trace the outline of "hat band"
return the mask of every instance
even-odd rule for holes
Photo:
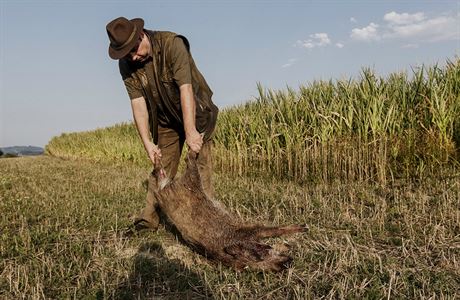
[[[111,45],[111,47],[115,50],[119,50],[123,48],[129,44],[132,40],[137,31],[137,27],[135,26],[133,31],[126,42],[119,46],[115,46]]]

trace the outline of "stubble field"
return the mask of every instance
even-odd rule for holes
[[[144,203],[145,189],[143,183],[149,169],[125,164],[117,166],[83,160],[66,160],[48,156],[0,159],[0,232],[0,299],[260,299],[413,298],[454,299],[460,296],[460,181],[456,173],[449,177],[413,182],[403,181],[384,186],[368,183],[295,184],[291,182],[214,174],[217,197],[234,213],[248,220],[272,224],[305,223],[310,227],[308,233],[269,241],[289,245],[294,264],[285,272],[276,274],[248,271],[239,273],[221,265],[212,263],[191,251],[163,226],[156,232],[146,232],[127,239],[121,234]]]

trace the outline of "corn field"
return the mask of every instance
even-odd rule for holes
[[[364,69],[359,80],[337,81],[318,81],[302,87],[297,91],[290,88],[282,91],[275,91],[258,86],[259,96],[251,102],[224,110],[220,115],[216,137],[216,162],[220,169],[243,175],[249,175],[254,172],[281,178],[285,177],[299,181],[370,180],[382,183],[402,177],[417,177],[435,173],[440,169],[456,164],[456,144],[459,140],[460,130],[460,59],[455,62],[448,62],[445,68],[435,67],[415,69],[410,79],[406,73],[395,73],[385,78],[378,77],[369,69]]]
[[[400,179],[415,179],[426,176],[442,175],[443,170],[456,168],[458,164],[458,146],[460,142],[460,59],[448,60],[443,67],[433,66],[413,69],[411,74],[403,73],[393,73],[386,77],[378,77],[372,69],[363,69],[359,78],[346,80],[315,81],[297,89],[275,90],[267,89],[258,84],[259,96],[244,104],[221,109],[215,136],[214,158],[216,171],[225,172],[243,176],[266,176],[303,182],[324,182],[357,180],[372,181],[384,184]],[[133,124],[120,124],[113,127],[90,132],[66,134],[53,138],[47,146],[48,153],[66,157],[87,157],[91,159],[114,162],[127,161],[140,165],[149,165]]]

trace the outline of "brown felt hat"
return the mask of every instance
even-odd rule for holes
[[[109,51],[109,56],[113,59],[120,59],[127,55],[136,44],[143,29],[144,24],[144,20],[140,18],[129,20],[123,17],[120,17],[115,19],[108,23],[106,27],[107,33],[109,37],[110,43],[108,53]]]

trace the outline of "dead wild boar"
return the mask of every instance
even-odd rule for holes
[[[207,197],[203,190],[196,161],[197,154],[189,150],[186,161],[186,169],[183,175],[178,179],[171,181],[164,177],[164,171],[158,167],[154,172],[158,181],[159,190],[153,191],[157,197],[159,207],[181,234],[182,238],[193,248],[208,258],[222,263],[235,269],[240,270],[246,267],[263,270],[278,271],[285,269],[292,259],[284,253],[273,248],[267,244],[260,242],[260,239],[305,231],[307,226],[293,225],[279,227],[250,224],[245,224],[237,217],[228,212],[221,203]]]

